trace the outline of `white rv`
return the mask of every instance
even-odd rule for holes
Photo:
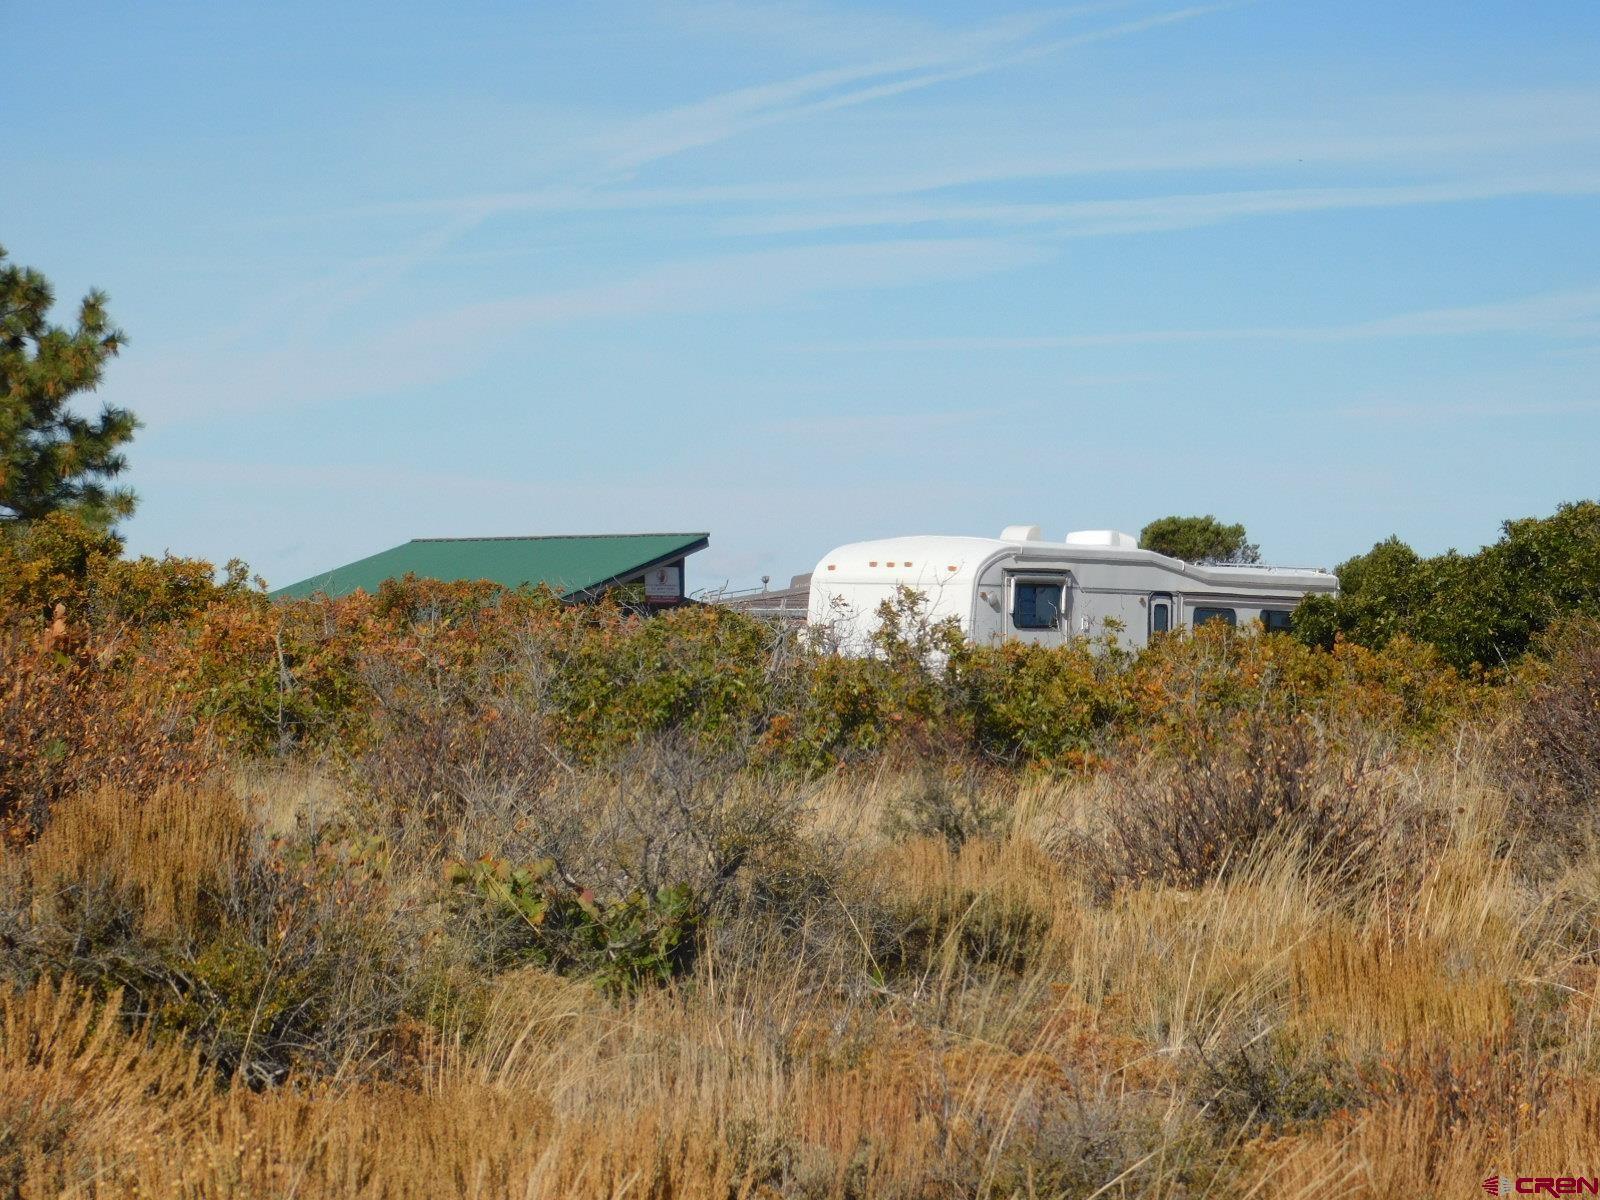
[[[868,649],[879,606],[902,586],[923,594],[931,621],[955,616],[966,636],[982,645],[1016,641],[1058,644],[1073,637],[1106,633],[1114,620],[1120,645],[1145,646],[1152,634],[1219,620],[1242,628],[1260,620],[1268,630],[1287,630],[1291,611],[1305,595],[1337,592],[1337,577],[1324,570],[1186,563],[1139,547],[1131,534],[1100,530],[1069,533],[1063,542],[1045,542],[1037,525],[1007,527],[998,538],[911,536],[854,543],[837,548],[819,562],[811,578],[808,619],[811,626],[831,630],[841,651],[859,653]]]

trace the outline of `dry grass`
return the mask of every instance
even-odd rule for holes
[[[702,810],[691,788],[682,803],[747,841],[692,971],[668,984],[618,996],[536,965],[487,971],[442,895],[440,865],[461,847],[531,854],[554,836],[517,797],[491,798],[452,832],[425,821],[380,827],[362,800],[301,769],[254,773],[227,789],[164,792],[138,805],[106,792],[65,805],[37,843],[3,852],[13,931],[63,888],[101,878],[142,947],[166,947],[207,921],[255,922],[289,893],[242,886],[307,843],[327,908],[404,945],[368,969],[348,948],[338,979],[305,978],[306,1033],[329,1044],[271,1079],[208,1070],[191,1027],[160,1022],[99,979],[68,983],[17,939],[0,1008],[0,1196],[743,1197],[1282,1197],[1471,1194],[1486,1174],[1593,1172],[1600,1103],[1594,960],[1600,860],[1576,859],[1556,878],[1518,872],[1515,823],[1485,751],[1466,742],[1386,766],[1385,796],[1407,803],[1412,820],[1383,843],[1380,882],[1362,887],[1329,875],[1291,842],[1264,842],[1225,874],[1191,886],[1137,885],[1098,895],[1083,840],[1117,799],[1115,778],[982,782],[982,820],[958,835],[907,828],[906,795],[927,782],[894,773],[800,785],[731,785],[735,806]],[[642,811],[614,776],[560,785],[579,818],[561,829],[570,861],[624,880],[653,840],[630,835]],[[339,1005],[368,1003],[361,969],[404,973],[412,982],[383,1023],[343,1021]],[[719,848],[675,831],[653,862],[690,864]],[[750,811],[789,821],[777,846]]]
[[[201,919],[201,896],[228,891],[243,863],[255,828],[243,802],[230,788],[164,788],[138,804],[113,791],[80,794],[57,806],[48,825],[27,854],[12,857],[11,864],[24,867],[25,877],[16,886],[45,896],[71,885],[104,887],[137,914],[144,932],[157,933],[195,926]]]

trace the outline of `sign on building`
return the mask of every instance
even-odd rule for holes
[[[655,604],[673,604],[682,599],[682,589],[681,568],[677,566],[654,567],[644,574],[646,603]]]

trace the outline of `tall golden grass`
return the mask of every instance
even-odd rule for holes
[[[215,1070],[155,1008],[74,967],[18,969],[0,999],[0,1196],[697,1198],[702,1197],[1368,1197],[1472,1195],[1487,1174],[1600,1174],[1600,1044],[1594,1029],[1600,854],[1579,854],[1553,875],[1518,870],[1519,826],[1486,750],[1467,741],[1390,765],[1389,790],[1410,803],[1412,833],[1392,838],[1374,878],[1353,881],[1321,869],[1289,841],[1264,845],[1226,874],[1196,887],[1145,883],[1100,895],[1080,858],[1086,834],[1114,805],[1118,779],[988,780],[982,802],[995,818],[963,838],[920,834],[891,819],[911,781],[896,773],[835,778],[798,798],[804,835],[836,869],[795,921],[732,923],[675,982],[616,996],[534,965],[490,973],[464,955],[435,957],[379,1042],[338,1062],[295,1066],[269,1086]],[[33,844],[4,850],[0,880],[16,899],[7,937],[90,878],[102,880],[150,945],[199,944],[216,903],[299,829],[376,831],[364,802],[304,768],[253,772],[205,789],[169,789],[138,804],[107,790],[74,797]],[[330,904],[378,906],[377,928],[433,946],[453,937],[450,909],[427,905],[442,860],[484,834],[415,828],[386,833],[379,891],[339,891]],[[612,800],[603,780],[590,799],[597,812]]]

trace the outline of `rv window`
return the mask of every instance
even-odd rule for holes
[[[1274,632],[1289,633],[1291,629],[1291,612],[1284,610],[1262,610],[1261,619],[1267,632]]]
[[[1013,625],[1019,629],[1052,629],[1058,626],[1061,613],[1062,586],[1058,583],[1050,583],[1019,581],[1014,584]]]
[[[1169,631],[1170,625],[1170,607],[1167,601],[1157,601],[1152,603],[1151,610],[1151,633],[1165,633]]]
[[[1216,621],[1231,626],[1236,626],[1237,620],[1235,610],[1230,608],[1210,607],[1195,607],[1192,614],[1192,624],[1197,627],[1206,623]]]

